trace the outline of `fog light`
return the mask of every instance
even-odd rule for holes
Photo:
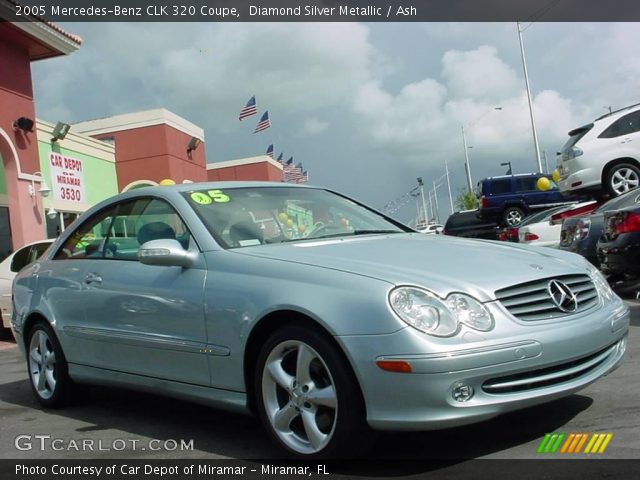
[[[470,386],[462,383],[458,383],[453,386],[452,393],[452,398],[458,402],[465,402],[469,400],[473,397],[474,393],[474,389]]]

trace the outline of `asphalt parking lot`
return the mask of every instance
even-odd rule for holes
[[[5,338],[0,341],[0,458],[17,459],[73,458],[200,459],[275,459],[281,457],[280,452],[273,447],[257,421],[251,417],[221,411],[185,402],[129,391],[93,387],[78,404],[63,410],[42,410],[31,394],[24,363],[15,344]],[[633,318],[625,363],[618,370],[579,393],[555,402],[506,415],[480,424],[437,432],[383,434],[378,437],[370,454],[372,458],[435,459],[528,459],[540,457],[536,450],[542,437],[549,432],[611,432],[614,436],[602,457],[617,459],[640,459],[640,405],[637,398],[640,387],[640,301],[628,300]],[[84,451],[67,447],[72,439],[78,442],[89,440],[94,448]],[[28,435],[34,448],[26,448],[28,440],[19,440],[22,449],[16,448],[16,437]],[[34,435],[49,435],[42,450]],[[65,448],[53,450],[51,439],[64,439],[57,444]],[[185,451],[179,447],[181,441],[194,447]]]

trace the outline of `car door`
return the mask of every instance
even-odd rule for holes
[[[106,238],[94,246],[93,257],[87,258],[83,279],[85,323],[81,333],[85,348],[82,355],[88,365],[128,373],[209,386],[210,379],[206,353],[206,334],[203,309],[203,289],[206,273],[204,258],[177,212],[164,199],[146,198],[121,203],[112,217]],[[162,238],[174,238],[198,256],[192,267],[144,265],[137,260],[137,252],[144,242]]]
[[[626,157],[638,158],[640,149],[640,110],[622,116],[602,132],[598,137],[601,141],[600,144],[609,146],[608,154],[606,158],[610,159]]]

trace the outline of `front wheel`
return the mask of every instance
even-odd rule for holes
[[[29,334],[27,363],[32,389],[37,399],[43,406],[52,408],[64,406],[68,401],[71,382],[67,372],[67,364],[58,341],[53,330],[48,323],[39,322],[34,325]]]
[[[300,458],[333,458],[354,454],[354,446],[362,443],[360,437],[366,429],[364,410],[359,390],[347,362],[334,345],[323,335],[313,330],[298,326],[287,326],[275,332],[266,342],[259,355],[255,375],[255,389],[259,416],[270,435],[278,444],[290,453]]]
[[[606,180],[606,189],[611,196],[612,197],[618,196],[632,189],[637,188],[640,184],[640,169],[635,165],[628,163],[622,163],[616,165],[609,170]]]

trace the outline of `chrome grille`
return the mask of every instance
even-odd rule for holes
[[[521,321],[531,321],[546,320],[583,312],[597,305],[598,301],[598,294],[595,286],[588,275],[565,275],[552,278],[548,278],[524,283],[496,291],[496,297],[509,312]],[[578,306],[576,311],[568,313],[558,308],[551,298],[547,289],[551,280],[557,280],[567,285],[577,296]]]

